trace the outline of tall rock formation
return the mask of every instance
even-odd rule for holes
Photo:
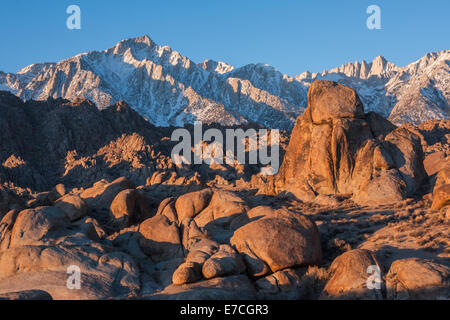
[[[297,119],[283,163],[276,178],[275,187],[277,192],[288,192],[305,201],[311,201],[320,194],[334,195],[338,194],[351,195],[356,203],[386,203],[395,202],[412,195],[417,191],[426,174],[422,164],[423,156],[420,139],[409,131],[403,128],[396,129],[391,123],[374,113],[364,114],[364,108],[355,90],[332,81],[314,81],[308,93],[308,107],[304,114]]]

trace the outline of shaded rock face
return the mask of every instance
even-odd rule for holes
[[[126,295],[139,289],[138,271],[134,262],[129,256],[119,253],[106,253],[104,248],[88,248],[81,246],[64,246],[60,247],[34,246],[26,246],[6,250],[0,257],[0,263],[2,270],[0,277],[0,293],[5,292],[31,290],[38,288],[49,293],[55,299],[100,299],[123,294]],[[80,266],[81,272],[82,290],[72,290],[67,287],[67,271],[70,265]]]
[[[446,166],[441,170],[437,174],[433,192],[433,196],[432,209],[438,210],[442,208],[446,207],[450,205],[450,161],[447,161]]]
[[[208,204],[211,198],[212,194],[212,190],[208,189],[205,189],[200,191],[185,194],[179,197],[176,202],[175,206],[178,216],[178,222],[181,223],[186,219],[189,219],[194,217],[204,209]]]
[[[158,139],[160,132],[122,101],[101,111],[88,100],[77,100],[73,102],[62,99],[50,99],[46,101],[30,101],[24,102],[5,92],[0,92],[0,139],[2,143],[0,147],[0,181],[13,181],[16,185],[37,190],[48,190],[59,183],[82,186],[104,178],[110,179],[135,171],[134,177],[141,175],[147,176],[153,171],[151,166],[144,163],[146,159],[152,159],[152,150],[150,146]],[[106,171],[114,166],[116,172],[123,171],[117,176],[109,176]]]
[[[12,191],[5,188],[3,188],[0,184],[0,219],[11,210],[17,209],[21,209],[25,208],[25,201],[24,201],[13,192]]]
[[[382,288],[381,281],[383,268],[374,253],[367,250],[357,249],[347,252],[336,258],[331,265],[329,269],[331,276],[324,289],[322,295],[322,299],[382,299]],[[367,282],[375,270],[367,269],[374,266],[379,267],[380,285],[380,289],[367,288]]]
[[[86,188],[103,179],[111,181],[124,176],[137,185],[147,185],[156,188],[167,185],[177,186],[180,190],[189,186],[193,188],[183,192],[198,190],[198,186],[204,182],[221,180],[225,185],[242,178],[249,179],[252,172],[259,172],[260,164],[252,164],[242,165],[238,163],[228,165],[221,170],[208,164],[176,166],[171,159],[171,152],[177,142],[170,139],[171,135],[176,128],[172,127],[165,128],[155,127],[126,104],[121,101],[100,110],[89,100],[83,99],[72,101],[50,98],[46,101],[28,101],[24,102],[8,92],[0,91],[0,170],[0,184],[24,189],[31,193],[41,192],[53,189],[55,195],[60,193],[53,187],[62,183],[68,189],[60,192],[68,192],[73,188]],[[240,127],[244,130],[255,127],[254,123]],[[190,125],[185,128],[193,135],[194,127]],[[220,130],[225,134],[226,127],[215,126]],[[167,190],[161,190],[165,195],[158,202],[167,197]],[[287,133],[282,131],[281,136],[287,139]],[[0,212],[3,210],[0,197]],[[205,142],[205,147],[211,144]],[[286,144],[281,143],[281,149]]]
[[[171,285],[166,288],[162,291],[148,297],[149,299],[160,300],[164,300],[168,299],[175,300],[254,300],[256,297],[255,289],[250,280],[244,275],[236,275],[228,277],[205,280],[190,284],[186,284],[181,286]]]
[[[47,237],[49,233],[53,232],[68,224],[64,217],[64,213],[60,210],[54,207],[39,207],[35,209],[28,209],[20,212],[15,220],[14,225],[11,231],[11,235],[9,247],[17,247],[29,245],[34,245],[41,242]]]
[[[13,292],[2,294],[0,294],[0,300],[40,300],[38,301],[47,300],[52,300],[52,298],[47,292],[40,290],[29,290],[25,291]]]
[[[428,154],[436,152],[443,152],[446,156],[450,155],[450,121],[446,120],[431,120],[423,123],[411,130],[417,135],[421,138],[422,143],[424,151]],[[414,126],[405,124],[409,128]]]
[[[133,224],[139,221],[142,221],[151,216],[150,210],[145,194],[142,190],[131,189],[127,189],[118,193],[111,204],[110,209],[111,213],[111,217],[113,221],[113,225],[120,229],[131,226]]]
[[[243,261],[241,256],[232,248],[228,245],[222,245],[216,253],[211,256],[208,260],[206,260],[202,268],[203,276],[207,279],[238,274],[242,273],[247,269]]]
[[[275,192],[290,192],[302,201],[312,201],[320,194],[337,194],[352,195],[355,201],[362,204],[379,202],[392,203],[414,194],[419,188],[426,175],[422,162],[423,156],[420,140],[411,132],[402,128],[396,129],[385,120],[372,114],[364,115],[363,106],[354,90],[331,81],[314,81],[308,94],[309,107],[298,119],[292,133],[290,143],[286,151],[285,158],[275,181]]]
[[[135,295],[140,286],[138,269],[133,259],[128,255],[122,252],[118,252],[106,244],[99,242],[101,237],[96,228],[97,223],[90,218],[84,220],[72,221],[74,215],[68,215],[63,211],[67,207],[59,208],[52,206],[24,210],[19,212],[11,211],[0,221],[0,297],[10,299],[102,299],[115,296],[128,296]],[[73,290],[68,287],[68,271],[71,266],[76,266],[80,271],[81,290]]]
[[[83,199],[76,195],[68,194],[59,199],[55,204],[55,208],[56,207],[65,213],[65,215],[71,220],[69,221],[74,221],[84,217],[88,214],[89,209],[87,205]]]
[[[307,268],[301,268],[295,269],[289,268],[266,276],[255,281],[255,285],[257,292],[257,298],[265,300],[302,300],[311,299],[308,295],[308,290],[312,290],[313,284],[308,282]]]
[[[183,251],[181,241],[179,228],[176,224],[172,223],[163,215],[159,215],[146,220],[140,225],[139,230],[140,235],[139,244],[144,253],[148,254],[154,261],[162,261],[171,258],[183,257]]]
[[[386,278],[387,298],[399,300],[414,299],[428,299],[432,300],[439,299],[450,299],[450,268],[444,265],[421,259],[415,258],[396,260],[391,266]]]
[[[392,160],[393,167],[397,168],[402,178],[406,185],[406,194],[411,195],[418,191],[422,183],[427,176],[423,164],[424,156],[419,137],[405,128],[401,127],[389,133],[382,142],[382,145],[390,156]]]

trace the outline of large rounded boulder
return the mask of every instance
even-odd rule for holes
[[[329,272],[331,276],[324,289],[322,295],[322,299],[368,299],[373,300],[378,299],[382,299],[382,266],[373,252],[366,250],[356,249],[344,253],[335,259],[330,266]]]
[[[430,261],[417,258],[404,259],[398,260],[393,262],[386,277],[387,298],[399,300],[412,299],[443,299],[448,300],[450,297],[450,267]]]
[[[321,263],[321,250],[319,233],[315,223],[305,216],[300,214],[296,214],[284,209],[274,210],[270,213],[248,223],[236,230],[230,242],[243,257],[246,264],[249,275],[257,277],[288,268],[309,265],[315,265]],[[271,211],[267,208],[266,213]]]
[[[176,200],[175,205],[176,211],[178,215],[178,220],[180,224],[186,219],[193,218],[209,205],[209,203],[213,194],[213,190],[208,188],[198,191],[185,194],[181,196]]]
[[[351,119],[364,117],[364,110],[363,105],[355,91],[353,89],[331,81],[315,81],[312,84],[308,92],[308,103],[310,106],[311,117],[314,123],[318,123],[327,122],[333,119],[344,118],[349,118]]]
[[[184,257],[179,227],[174,223],[169,221],[165,215],[158,215],[148,219],[141,223],[139,227],[139,245],[143,252],[151,257],[153,261],[158,262],[175,258],[180,258]]]
[[[140,190],[132,189],[127,189],[118,193],[112,202],[110,208],[111,218],[113,225],[119,228],[124,228],[150,217],[149,207],[145,196],[144,191]]]

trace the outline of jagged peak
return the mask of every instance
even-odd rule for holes
[[[247,72],[251,71],[260,73],[262,72],[266,72],[278,74],[282,75],[280,71],[276,68],[268,64],[262,63],[256,63],[252,64],[248,64],[242,67],[235,69],[234,72],[241,71],[247,71]]]
[[[135,42],[138,43],[143,43],[148,45],[149,46],[153,43],[152,39],[147,35],[145,35],[135,38],[134,39]]]
[[[32,64],[23,68],[18,71],[17,70],[17,74],[36,74],[40,72],[47,67],[50,67],[56,65],[56,63],[43,62],[41,63]]]
[[[372,63],[379,63],[384,64],[388,62],[385,58],[384,56],[380,55],[376,56],[373,60]]]
[[[426,54],[414,62],[404,67],[406,67],[416,65],[418,64],[425,65],[433,63],[438,60],[443,60],[450,59],[450,50],[445,50],[433,52],[430,52]]]
[[[357,60],[353,62],[349,61],[343,64],[338,67],[327,70],[326,69],[319,73],[321,77],[325,77],[329,74],[342,74],[348,77],[351,77],[365,79],[372,76],[378,77],[382,77],[391,76],[393,72],[399,71],[397,70],[401,69],[392,63],[391,63],[385,58],[380,55],[374,58],[371,63],[367,63],[364,59],[360,62]],[[295,78],[302,80],[307,78],[307,74],[302,73]]]
[[[310,71],[308,70],[306,70],[306,71],[296,76],[296,79],[301,80],[307,79],[311,79],[312,75]]]
[[[144,44],[149,47],[153,45],[151,44],[155,44],[155,42],[147,35],[137,37],[129,38],[119,41],[116,45],[116,46],[121,45],[125,45],[129,46],[133,44]]]
[[[222,61],[216,61],[211,59],[207,59],[197,65],[207,71],[216,73],[221,74],[227,73],[233,70],[234,70],[234,66]]]

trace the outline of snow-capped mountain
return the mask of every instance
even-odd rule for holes
[[[0,90],[9,90],[23,99],[45,100],[49,97],[61,97],[71,100],[83,96],[93,101],[100,110],[122,99],[151,122],[159,126],[178,126],[198,120],[208,123],[215,122],[228,125],[252,122],[275,128],[289,129],[307,106],[307,91],[313,80],[320,79],[335,80],[355,88],[361,97],[366,109],[379,112],[396,123],[410,121],[417,123],[433,118],[449,119],[449,70],[450,50],[428,54],[420,60],[402,68],[396,66],[381,57],[376,57],[372,63],[358,62],[320,73],[306,73],[293,77],[282,74],[275,68],[262,64],[251,64],[238,69],[226,63],[209,60],[197,64],[167,46],[159,46],[147,36],[137,38],[123,40],[113,47],[104,51],[95,51],[81,54],[57,63],[42,63],[29,66],[14,74],[0,73]]]
[[[429,53],[417,61],[401,68],[396,66],[380,56],[376,57],[372,63],[362,62],[348,63],[337,68],[319,74],[306,72],[296,77],[296,80],[307,86],[315,80],[323,79],[328,80],[334,80],[354,88],[358,93],[367,111],[375,111],[381,114],[397,125],[406,122],[418,124],[427,120],[438,119],[449,119],[450,113],[450,49],[434,53]]]

